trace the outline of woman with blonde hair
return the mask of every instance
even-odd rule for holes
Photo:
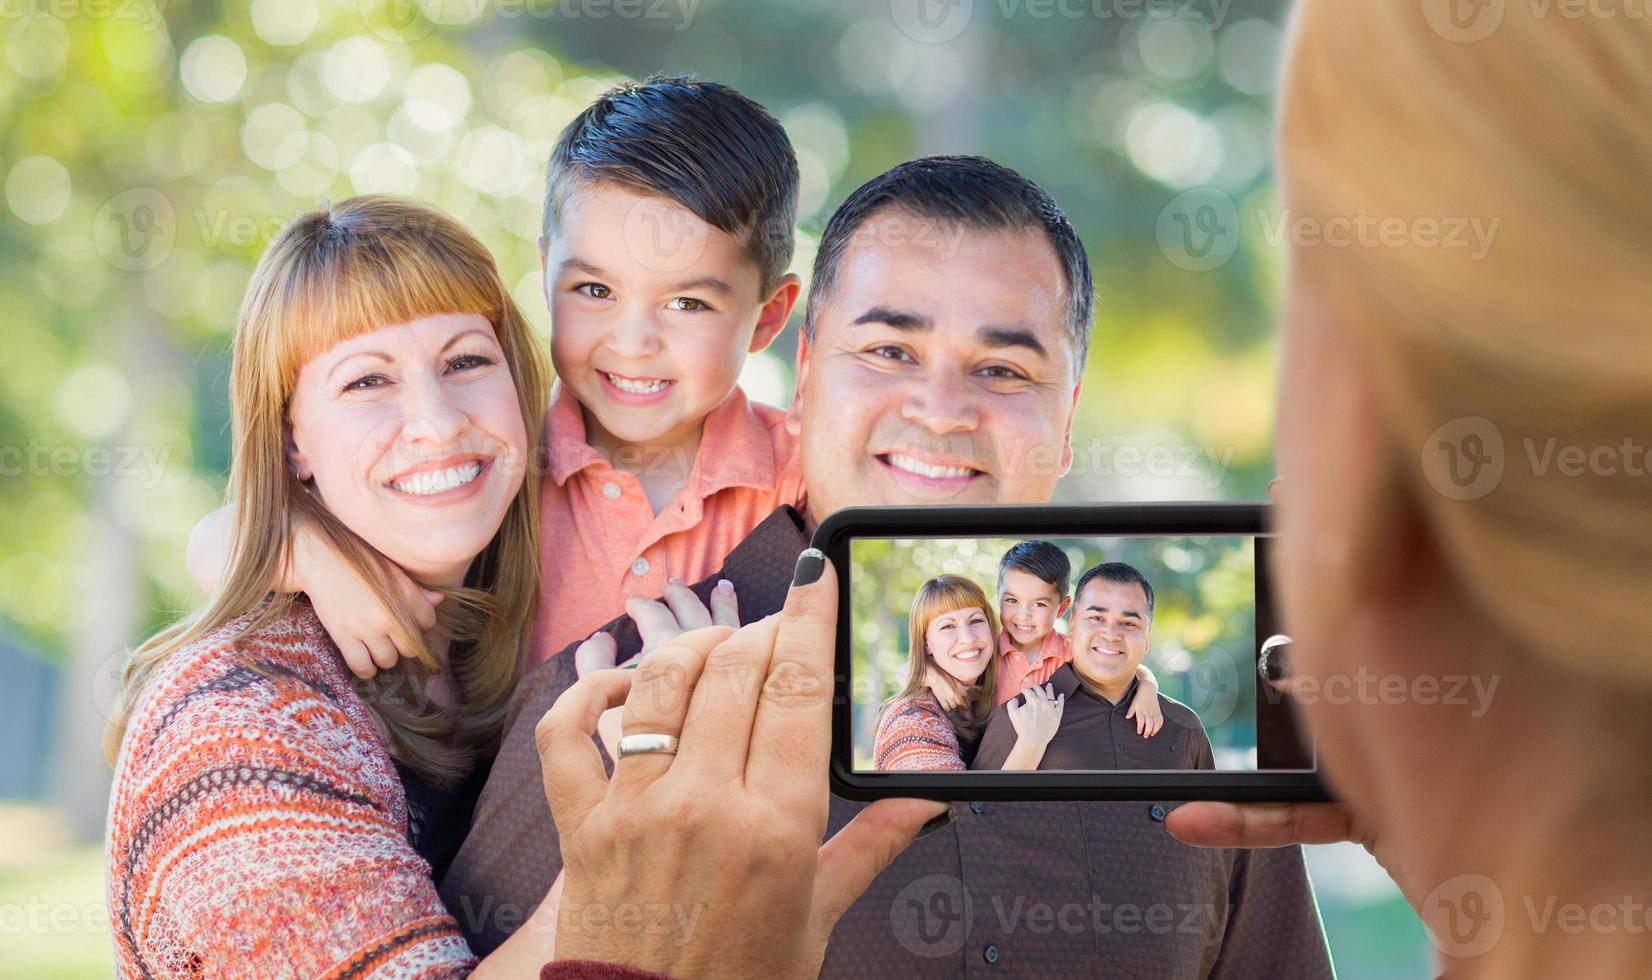
[[[909,659],[906,684],[898,694],[882,703],[874,746],[875,767],[882,770],[965,770],[996,703],[995,690],[999,627],[991,603],[981,587],[966,577],[947,574],[926,581],[915,595],[909,614]],[[1023,703],[1009,702],[1008,712],[1019,735],[1003,769],[1035,769],[1059,724],[1064,699],[1046,685],[1028,689]],[[950,685],[959,706],[945,710],[931,689],[931,682]]]
[[[436,891],[431,870],[465,827],[442,825],[446,804],[497,741],[537,591],[537,481],[529,464],[540,441],[549,378],[542,347],[510,297],[486,248],[458,222],[426,206],[384,197],[364,197],[300,214],[271,243],[248,284],[233,344],[231,498],[236,532],[222,587],[204,610],[157,635],[133,654],[109,745],[116,767],[107,838],[109,898],[121,976],[344,975],[453,976],[478,967]],[[368,681],[354,679],[305,598],[275,591],[300,525],[315,529],[402,613],[401,665]],[[529,926],[480,966],[531,974],[550,957],[545,934]],[[396,569],[446,597],[435,624],[416,623],[395,582]]]
[[[1425,921],[1452,977],[1652,976],[1647,910],[1652,907],[1652,787],[1644,754],[1652,741],[1652,489],[1646,460],[1652,405],[1652,57],[1652,21],[1522,2],[1453,5],[1306,0],[1298,7],[1283,99],[1280,156],[1285,202],[1300,223],[1364,214],[1405,230],[1400,239],[1334,249],[1299,241],[1291,248],[1278,440],[1281,505],[1277,569],[1298,679],[1372,672],[1443,686],[1462,677],[1491,692],[1482,702],[1421,697],[1332,706],[1311,698],[1304,705],[1341,806],[1187,805],[1168,824],[1183,840],[1221,846],[1361,839],[1388,868]],[[1496,233],[1482,249],[1459,247],[1449,230],[1474,221]]]

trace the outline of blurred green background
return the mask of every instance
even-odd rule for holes
[[[1271,476],[1272,377],[1280,255],[1264,234],[1273,205],[1269,128],[1286,4],[1281,0],[750,0],[260,0],[225,4],[159,0],[0,0],[0,720],[0,974],[33,977],[105,976],[110,970],[99,847],[109,776],[97,746],[123,650],[200,599],[184,572],[183,549],[191,524],[221,500],[227,461],[226,348],[250,265],[287,216],[322,199],[373,191],[412,194],[456,214],[488,241],[524,309],[548,332],[535,258],[543,161],[559,129],[600,90],[655,71],[684,71],[732,83],[773,109],[796,142],[802,173],[802,236],[796,269],[805,275],[823,221],[851,188],[899,161],[926,152],[982,152],[1042,182],[1067,210],[1092,254],[1098,294],[1096,332],[1075,439],[1076,465],[1058,492],[1064,500],[1257,498]],[[1342,977],[1412,977],[1430,969],[1425,935],[1385,875],[1357,847],[1310,848],[1310,865]],[[791,332],[743,375],[752,395],[777,404],[790,398]]]
[[[1256,646],[1254,540],[1241,537],[1199,537],[1195,538],[1105,538],[1051,539],[1068,557],[1072,569],[1067,594],[1086,570],[1105,561],[1125,562],[1140,570],[1154,589],[1155,606],[1144,664],[1155,672],[1162,693],[1195,710],[1210,739],[1217,769],[1256,768],[1256,681],[1252,651]],[[852,725],[856,767],[871,769],[881,703],[902,690],[910,661],[909,610],[922,583],[944,573],[963,576],[979,585],[998,614],[997,582],[1001,559],[1018,539],[856,539],[850,546],[851,603],[854,641],[851,657]],[[1070,616],[1060,617],[1055,628],[1070,634]]]

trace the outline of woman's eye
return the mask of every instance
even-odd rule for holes
[[[668,303],[668,307],[679,311],[692,312],[706,311],[712,308],[704,301],[690,297],[676,297]]]
[[[371,374],[357,379],[344,385],[341,391],[353,391],[374,389],[388,383],[388,379],[379,374]]]
[[[473,354],[459,355],[449,360],[447,368],[451,371],[467,371],[495,364],[494,360],[486,356]]]
[[[606,299],[612,296],[612,291],[604,285],[597,283],[583,283],[575,287],[575,292],[581,292],[595,299]]]

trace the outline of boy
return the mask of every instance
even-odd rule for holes
[[[660,597],[669,580],[696,581],[715,571],[732,547],[778,506],[802,502],[802,483],[795,439],[786,432],[782,410],[751,404],[736,384],[747,353],[764,350],[783,328],[800,293],[800,279],[786,271],[792,258],[799,177],[795,154],[781,126],[764,108],[725,85],[678,76],[657,76],[604,93],[564,129],[550,156],[540,247],[544,295],[552,315],[552,357],[558,379],[549,410],[546,464],[540,499],[541,599],[526,666],[536,666],[624,612],[627,599]],[[353,671],[368,677],[398,660],[395,619],[335,556],[302,542],[283,588],[306,592]],[[191,571],[204,587],[213,586],[230,538],[222,510],[203,521],[189,547]],[[426,629],[441,598],[402,578],[402,592]]]
[[[1055,629],[1056,620],[1067,613],[1072,601],[1069,593],[1070,561],[1063,549],[1048,541],[1026,540],[1011,547],[1001,559],[998,580],[1000,632],[996,672],[996,705],[1002,705],[1026,688],[1046,683],[1056,670],[1073,659],[1069,636]],[[1136,719],[1140,736],[1152,737],[1164,723],[1157,696],[1159,688],[1151,671],[1143,664],[1135,671],[1140,682],[1126,717]],[[956,700],[950,685],[931,683],[931,690],[946,709],[948,700]]]

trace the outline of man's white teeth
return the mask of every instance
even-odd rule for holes
[[[636,394],[652,394],[664,390],[670,382],[662,379],[638,380],[625,378],[609,373],[605,375],[615,387],[624,392]]]
[[[891,464],[897,468],[925,477],[935,479],[968,477],[974,474],[974,470],[967,467],[943,466],[932,465],[898,453],[891,453],[888,458]]]
[[[412,495],[430,495],[444,492],[467,484],[475,479],[482,471],[482,463],[478,461],[459,465],[438,471],[424,471],[394,482],[391,486],[397,491]]]

